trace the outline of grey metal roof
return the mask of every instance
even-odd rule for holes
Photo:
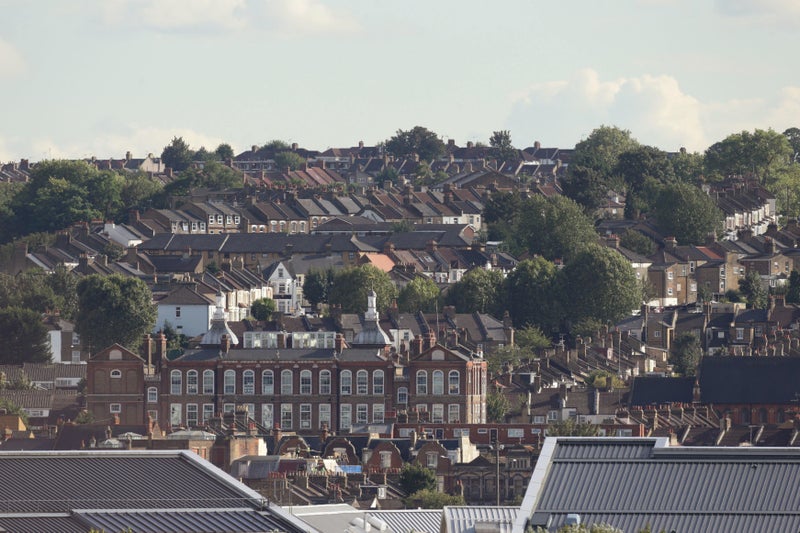
[[[444,508],[445,532],[450,533],[475,533],[478,529],[475,525],[482,524],[494,524],[497,528],[496,533],[510,533],[514,522],[519,511],[518,507],[498,506],[470,506],[466,507],[452,506]]]
[[[443,510],[410,510],[376,511],[370,510],[369,515],[385,522],[389,525],[390,532],[405,533],[413,531],[420,533],[440,533]]]
[[[797,531],[800,526],[800,451],[790,448],[768,448],[668,447],[666,439],[627,439],[613,438],[569,439],[547,439],[523,504],[523,513],[530,517],[535,511],[538,518],[549,515],[551,530],[561,527],[568,512],[580,514],[584,523],[604,522],[627,531],[636,531],[649,524],[657,531],[663,528],[684,532],[727,531],[746,531],[750,523],[758,531]],[[763,526],[768,522],[774,522],[776,526]]]
[[[96,530],[112,532],[131,530],[135,532],[167,531],[177,533],[247,532],[266,531],[286,531],[286,525],[281,519],[268,513],[255,511],[254,509],[241,508],[239,509],[177,509],[153,510],[149,509],[139,510],[82,510],[76,512],[77,517],[88,526]]]
[[[8,515],[0,513],[0,531],[5,531],[17,533],[37,533],[48,532],[71,533],[86,533],[89,529],[67,513],[61,513],[43,514],[35,516]]]

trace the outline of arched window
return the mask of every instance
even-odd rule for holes
[[[284,221],[280,221],[279,224],[280,232],[285,232],[286,228],[286,222]]]
[[[122,377],[122,373],[121,370],[116,369],[112,369],[114,370],[111,370],[110,375],[111,378],[120,378]]]
[[[452,395],[456,395],[460,394],[460,375],[459,371],[455,370],[451,370],[448,375],[448,393]]]
[[[331,394],[331,372],[328,370],[322,370],[319,375],[319,394],[322,395]]]
[[[290,224],[290,232],[293,234],[297,232],[297,223],[296,221],[292,221]]]
[[[356,393],[359,395],[368,395],[368,372],[365,370],[358,370],[356,376]]]
[[[170,374],[170,395],[180,395],[182,392],[182,375],[180,370],[172,370]]]
[[[444,395],[444,375],[443,371],[439,370],[434,370],[432,378],[432,395]]]
[[[400,405],[406,405],[408,402],[408,389],[405,387],[400,387],[398,388],[397,397],[397,403]]]
[[[759,422],[760,424],[764,424],[768,423],[768,416],[767,409],[765,408],[760,408],[759,411]]]
[[[312,374],[311,370],[302,370],[300,373],[300,394],[307,395],[312,394]]]
[[[293,374],[292,370],[286,369],[281,372],[281,395],[293,395]]]
[[[230,369],[224,372],[224,394],[236,394],[236,374],[234,370]]]
[[[427,389],[428,379],[427,372],[423,370],[418,370],[416,376],[416,395],[428,395]]]
[[[203,395],[213,395],[215,387],[214,370],[205,370],[203,373]]]
[[[275,221],[271,221],[270,224],[270,232],[272,233],[276,233],[277,231],[277,222]]]
[[[243,394],[248,395],[255,395],[255,375],[253,370],[245,370],[242,375],[242,386]]]
[[[384,395],[384,374],[383,370],[377,370],[373,372],[373,395]]]
[[[186,385],[187,383],[186,392],[189,395],[196,395],[198,392],[198,372],[195,370],[188,370],[186,376],[187,378]]]
[[[261,391],[263,395],[270,395],[274,394],[274,375],[272,370],[264,370],[262,373],[262,391]]]
[[[301,221],[299,224],[299,229],[301,233],[305,233],[306,231],[306,223],[305,221]]]
[[[156,387],[149,387],[147,390],[147,402],[150,403],[157,403],[158,401],[158,391]]]
[[[776,413],[777,419],[777,423],[781,424],[785,422],[785,413],[783,408],[779,408]]]
[[[346,370],[341,372],[340,379],[340,395],[352,395],[352,374],[350,370]]]
[[[751,412],[749,408],[742,408],[741,411],[741,423],[744,424],[750,424],[751,422]]]

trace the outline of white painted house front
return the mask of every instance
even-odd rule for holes
[[[215,303],[187,286],[181,286],[170,293],[165,297],[157,302],[157,314],[156,331],[163,329],[167,322],[177,333],[192,337],[204,334],[210,329],[211,321],[215,308]]]

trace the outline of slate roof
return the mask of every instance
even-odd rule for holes
[[[685,533],[715,531],[797,531],[800,526],[800,492],[796,490],[800,480],[800,450],[788,448],[738,447],[668,447],[668,439],[627,439],[617,438],[547,438],[543,447],[513,531],[522,533],[528,518],[553,530],[564,525],[568,513],[580,514],[583,524],[603,522],[626,531],[637,531],[649,524],[654,531],[678,531]]]
[[[694,377],[680,378],[649,376],[643,377],[635,377],[631,387],[629,404],[633,406],[642,406],[671,403],[692,403],[693,393]]]
[[[329,360],[334,357],[334,350],[330,348],[296,348],[270,349],[260,348],[234,349],[221,356],[219,348],[213,347],[188,351],[177,360],[184,361],[205,361],[222,357],[226,361],[302,361]],[[353,348],[345,348],[344,352],[339,355],[340,359],[350,361],[373,361],[377,359],[379,350],[368,348],[361,349]]]
[[[718,356],[703,358],[700,369],[700,379],[701,399],[703,404],[795,404],[800,396],[800,382],[796,379],[800,372],[800,358],[788,357],[745,357]]]
[[[279,508],[266,502],[261,496],[188,451],[150,451],[146,452],[93,450],[89,452],[0,452],[0,500],[3,504],[0,514],[0,526],[15,531],[86,531],[96,525],[112,532],[130,527],[135,531],[232,531],[277,530],[297,533],[310,530]],[[79,529],[64,521],[70,516]],[[249,524],[262,524],[255,530]],[[46,518],[55,522],[45,523]]]

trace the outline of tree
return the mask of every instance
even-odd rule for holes
[[[650,213],[657,201],[657,195],[663,186],[676,182],[673,167],[665,152],[654,147],[648,146],[637,146],[619,155],[616,172],[622,179],[627,190],[625,214],[628,219],[638,219],[643,214]]]
[[[152,206],[162,192],[164,188],[162,183],[143,172],[137,172],[124,175],[124,181],[120,193],[120,198],[121,204],[129,209],[133,209],[142,210]]]
[[[328,296],[329,303],[341,305],[343,313],[362,313],[366,311],[368,294],[370,290],[375,290],[377,297],[377,305],[379,312],[385,312],[396,297],[396,288],[388,274],[369,264],[360,266],[347,268],[335,273]]]
[[[547,428],[547,436],[597,436],[599,432],[599,426],[589,423],[583,423],[579,422],[574,418],[567,418],[565,420],[549,424]]]
[[[495,391],[488,393],[486,397],[486,414],[488,422],[497,423],[501,423],[505,422],[505,418],[511,408],[510,403],[506,397],[502,392],[495,390]]]
[[[770,185],[786,170],[794,155],[794,151],[787,136],[778,133],[771,129],[765,130],[756,129],[753,133],[745,131],[731,135],[709,147],[705,153],[706,168],[708,172],[719,177],[724,177],[732,175],[752,175],[758,179],[762,185]]]
[[[435,490],[436,486],[436,477],[433,471],[426,467],[412,463],[406,463],[402,468],[399,477],[399,483],[402,489],[408,494],[412,494],[422,490]]]
[[[674,372],[684,376],[694,376],[698,365],[702,357],[702,347],[699,339],[694,333],[688,332],[680,335],[674,340],[670,357]]]
[[[425,277],[416,277],[400,290],[398,298],[398,306],[401,311],[413,313],[420,311],[428,312],[433,311],[439,296],[440,291],[437,285],[432,279]]]
[[[214,153],[220,161],[225,162],[234,158],[234,153],[233,149],[230,144],[222,143],[215,149]]]
[[[690,153],[682,148],[671,160],[674,175],[676,180],[687,183],[699,184],[702,180],[704,176],[705,166],[704,155],[696,152]]]
[[[194,158],[194,153],[182,137],[173,137],[171,143],[163,148],[161,159],[165,166],[170,168],[177,172],[179,172],[189,168]]]
[[[42,321],[40,314],[33,310],[16,307],[0,308],[0,329],[3,333],[3,342],[0,346],[0,364],[40,363],[50,362],[50,355],[49,340],[47,330]]]
[[[553,290],[557,272],[555,264],[541,257],[521,261],[517,266],[506,278],[504,283],[505,287],[507,305],[510,315],[513,319],[515,327],[520,328],[531,325],[537,325],[549,329],[558,324],[559,318],[559,310],[553,303]]]
[[[256,320],[263,321],[269,320],[276,309],[276,304],[274,300],[269,298],[261,298],[252,302],[251,307],[251,314]]]
[[[608,371],[594,370],[585,378],[586,384],[597,389],[605,389],[620,388],[625,386],[625,382],[617,376]]]
[[[462,495],[449,495],[434,489],[423,489],[415,492],[405,499],[405,505],[409,508],[436,509],[442,509],[446,506],[454,506],[458,505],[462,506],[466,504]]]
[[[75,322],[75,329],[93,350],[99,350],[116,343],[123,346],[137,348],[143,335],[152,331],[156,320],[156,309],[153,303],[152,293],[146,284],[139,279],[114,274],[109,276],[91,275],[81,279],[77,286],[78,300],[78,311]]]
[[[538,326],[529,326],[515,331],[515,344],[521,348],[533,352],[548,348],[552,345],[551,339],[546,335],[542,331]]]
[[[786,303],[800,303],[800,272],[794,268],[790,274],[788,285],[788,289],[786,295]]]
[[[620,238],[620,244],[621,246],[644,256],[651,256],[655,251],[655,244],[652,240],[636,230],[628,229],[622,235]]]
[[[484,204],[484,220],[487,224],[489,228],[488,236],[490,240],[511,241],[514,235],[514,228],[517,222],[518,216],[522,207],[522,202],[520,194],[513,192],[493,193]]]
[[[496,160],[507,163],[515,161],[519,159],[518,150],[513,146],[509,130],[501,130],[499,131],[494,131],[489,141],[489,144],[491,148],[490,153]]]
[[[0,409],[5,410],[6,413],[13,415],[19,416],[22,420],[27,428],[29,422],[27,413],[21,407],[16,404],[5,398],[0,398]]]
[[[460,313],[474,312],[487,313],[498,316],[503,311],[502,292],[503,277],[501,272],[497,270],[488,270],[481,268],[474,268],[463,275],[461,280],[451,286],[444,297],[445,303],[454,306]]]
[[[748,270],[743,278],[739,280],[739,290],[747,302],[748,307],[755,309],[766,309],[768,302],[768,296],[767,291],[762,283],[761,278],[758,272],[754,270]]]
[[[398,184],[399,174],[396,168],[387,165],[376,176],[374,181],[377,186],[383,188],[386,182],[390,182],[393,186]]]
[[[570,166],[578,166],[596,170],[609,184],[613,186],[613,179],[620,155],[636,147],[639,143],[631,136],[631,132],[614,126],[600,126],[591,132],[587,138],[577,143],[570,159]]]
[[[562,259],[568,261],[588,245],[597,242],[598,237],[592,222],[574,201],[562,196],[547,198],[540,195],[536,195],[523,202],[520,211],[519,220],[514,229],[517,250],[527,250],[530,255],[540,255],[548,260]]]
[[[281,151],[274,156],[275,163],[277,168],[283,171],[287,169],[292,171],[301,169],[306,163],[306,159],[297,153],[290,151]]]
[[[421,161],[432,161],[440,157],[445,154],[445,146],[442,140],[433,132],[421,126],[416,126],[410,130],[405,131],[401,130],[397,130],[396,134],[386,141],[385,145],[388,152],[392,155],[399,158],[408,157],[413,157],[416,153]]]
[[[561,182],[563,194],[584,207],[587,213],[592,213],[598,208],[602,206],[606,199],[607,194],[611,187],[608,177],[603,175],[601,171],[593,168],[570,164]]]
[[[593,245],[576,256],[559,272],[559,281],[562,301],[566,311],[566,315],[573,323],[589,318],[605,323],[617,321],[639,307],[641,303],[642,294],[633,269],[629,262],[618,252],[609,248]]]
[[[655,211],[659,229],[663,234],[673,236],[681,243],[700,245],[705,243],[709,235],[715,234],[721,227],[722,215],[712,199],[704,192],[696,186],[681,183],[662,188]]]
[[[333,282],[334,274],[333,269],[329,268],[324,270],[310,269],[305,277],[303,287],[303,294],[306,300],[315,308],[322,303],[327,303],[330,290]]]

